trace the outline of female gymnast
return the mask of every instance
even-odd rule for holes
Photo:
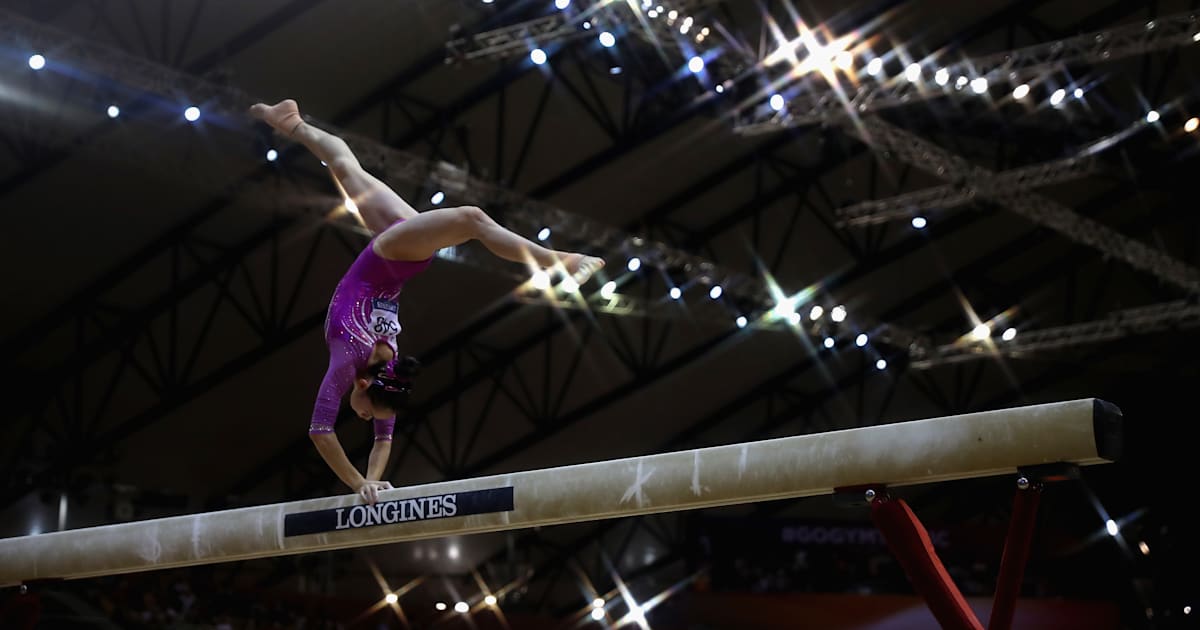
[[[377,502],[379,491],[393,487],[381,478],[389,456],[396,411],[405,403],[417,365],[412,357],[399,358],[395,339],[401,328],[397,318],[396,300],[404,283],[427,268],[437,250],[476,239],[497,256],[510,261],[531,263],[541,268],[560,266],[580,284],[605,264],[600,258],[546,249],[500,226],[478,207],[470,206],[431,210],[420,213],[382,182],[363,169],[344,140],[304,121],[294,100],[288,99],[271,106],[259,102],[250,108],[250,115],[268,124],[282,136],[300,142],[325,163],[359,210],[359,214],[373,237],[335,288],[327,314],[325,334],[331,360],[319,390],[308,433],[322,457],[340,479],[370,504]],[[348,390],[351,409],[362,419],[374,422],[375,443],[369,457],[365,477],[351,464],[333,430],[342,398]]]

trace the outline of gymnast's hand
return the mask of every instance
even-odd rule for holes
[[[392,489],[394,487],[387,481],[381,481],[365,480],[359,488],[357,492],[368,504],[373,505],[378,501],[378,493],[382,490]]]

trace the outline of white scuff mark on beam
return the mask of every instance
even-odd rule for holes
[[[619,503],[624,503],[636,496],[636,502],[638,507],[643,507],[645,503],[645,499],[643,491],[643,487],[646,482],[652,476],[654,469],[652,468],[643,474],[643,462],[639,459],[637,466],[635,482],[626,490]]]
[[[745,472],[747,465],[748,444],[741,444],[740,455],[738,465],[738,478],[741,479]]]
[[[700,470],[700,455],[699,451],[694,451],[693,473],[692,474],[691,490],[694,495],[698,497],[702,495],[702,489],[699,478]]]

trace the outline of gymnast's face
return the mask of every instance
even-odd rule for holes
[[[361,418],[369,421],[379,417],[391,417],[394,413],[392,410],[376,407],[372,402],[366,392],[370,384],[369,380],[365,378],[356,378],[353,389],[350,395],[350,405],[354,412]]]

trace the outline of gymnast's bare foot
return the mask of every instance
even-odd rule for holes
[[[567,273],[579,284],[583,284],[596,272],[605,266],[605,262],[602,258],[575,253],[564,255],[563,263]]]
[[[303,121],[300,115],[296,101],[288,98],[272,106],[268,106],[262,103],[258,103],[250,107],[249,111],[250,115],[265,122],[277,131],[285,136],[290,137],[295,130]]]

